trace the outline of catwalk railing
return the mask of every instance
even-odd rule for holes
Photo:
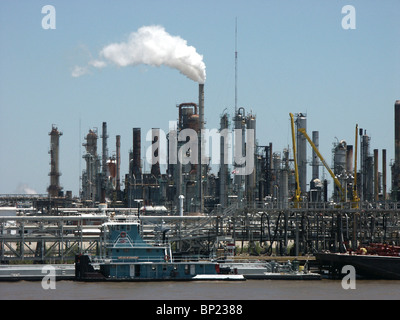
[[[147,240],[169,243],[175,252],[187,254],[202,254],[211,257],[215,252],[232,252],[232,247],[236,247],[235,253],[247,252],[251,254],[284,255],[295,255],[308,254],[325,250],[334,251],[342,251],[349,247],[354,248],[362,244],[378,242],[400,245],[400,216],[399,203],[386,202],[373,204],[359,203],[359,208],[354,208],[350,205],[343,205],[303,203],[299,208],[279,208],[261,203],[256,203],[249,206],[233,204],[224,210],[216,209],[209,215],[185,216],[140,216],[143,236]],[[97,255],[102,253],[100,224],[116,217],[106,213],[102,215],[92,214],[74,216],[24,216],[0,217],[0,262],[16,260],[51,261],[67,262],[76,253],[85,252]],[[129,217],[136,214],[121,210],[121,216]]]

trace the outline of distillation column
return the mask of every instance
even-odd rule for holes
[[[394,201],[400,201],[400,100],[396,100],[395,105],[394,125],[395,137],[395,161],[392,167],[392,187],[393,193],[392,197]]]
[[[59,178],[61,174],[59,171],[59,138],[62,134],[53,124],[52,129],[53,130],[49,133],[50,137],[50,151],[49,151],[51,158],[51,169],[49,174],[50,178],[50,185],[48,188],[48,193],[50,197],[55,197],[59,196],[61,189],[59,182]]]
[[[298,129],[303,128],[307,131],[307,121],[306,114],[302,113],[298,113],[296,121],[297,128],[297,158],[299,177],[299,181],[301,192],[304,195],[307,191],[307,141],[304,135],[299,132]]]
[[[219,191],[220,197],[219,202],[222,208],[226,208],[228,204],[228,158],[228,131],[227,133],[228,125],[228,116],[226,113],[221,117],[220,124],[220,134],[221,132],[220,141],[220,175],[219,179],[220,186]]]

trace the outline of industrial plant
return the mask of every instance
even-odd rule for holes
[[[400,127],[400,100],[395,102],[395,160],[392,165],[392,192],[387,191],[386,150],[372,149],[366,130],[355,125],[354,141],[339,140],[333,143],[331,165],[319,151],[319,131],[307,132],[307,113],[290,114],[292,129],[292,148],[273,150],[273,142],[258,143],[256,132],[256,116],[242,107],[236,109],[232,116],[225,112],[220,116],[218,174],[211,173],[210,164],[214,163],[211,156],[200,155],[204,150],[204,115],[204,84],[199,84],[199,103],[185,102],[177,105],[177,120],[173,128],[166,136],[167,163],[165,172],[161,172],[158,153],[162,148],[162,135],[159,128],[152,128],[152,159],[146,159],[142,152],[142,128],[132,128],[132,148],[128,155],[120,155],[120,135],[116,136],[115,154],[109,156],[107,122],[103,122],[101,135],[96,129],[91,129],[83,139],[85,167],[81,175],[81,187],[79,198],[75,199],[74,206],[93,208],[102,204],[113,207],[143,209],[162,207],[171,215],[179,213],[179,197],[183,195],[183,211],[187,214],[194,213],[207,214],[217,209],[224,210],[233,204],[248,205],[268,205],[275,208],[287,209],[308,203],[317,204],[350,204],[354,207],[364,203],[395,201],[399,199]],[[53,125],[50,135],[50,182],[47,201],[71,201],[71,192],[67,191],[65,196],[60,185],[59,154],[61,132]],[[121,156],[129,162],[129,172],[121,173]],[[178,139],[181,133],[186,135],[188,129],[195,133],[198,141],[188,135],[184,139]],[[243,160],[249,150],[246,160],[253,163],[239,163],[233,153],[238,152]],[[143,171],[143,161],[151,162],[151,166],[148,172]],[[329,180],[321,175],[322,168],[330,174]],[[333,192],[328,193],[328,182],[334,185]],[[310,146],[312,151],[310,164],[307,153]],[[195,151],[199,158],[187,157]],[[248,172],[241,170],[246,165],[252,169]],[[98,152],[98,141],[101,137],[101,152]],[[311,182],[307,177],[311,166]],[[186,150],[186,155],[177,154]]]
[[[83,158],[85,165],[82,171],[79,197],[73,197],[71,191],[62,190],[59,151],[62,146],[62,134],[54,124],[50,132],[50,181],[47,195],[11,196],[0,198],[2,205],[13,205],[16,201],[31,202],[32,208],[18,210],[11,223],[9,217],[1,217],[1,261],[21,260],[44,261],[70,261],[77,252],[96,254],[101,250],[102,234],[98,226],[121,215],[134,217],[140,220],[143,239],[170,244],[175,256],[191,255],[224,258],[239,255],[310,257],[321,251],[344,252],[372,242],[400,245],[400,223],[397,203],[400,199],[400,100],[395,101],[395,159],[391,166],[392,190],[387,190],[386,149],[379,150],[372,147],[365,129],[354,123],[354,142],[339,140],[333,144],[331,165],[319,151],[319,132],[307,130],[307,113],[296,113],[287,115],[290,122],[292,145],[284,150],[274,150],[273,143],[257,139],[257,117],[243,107],[236,107],[233,116],[224,111],[220,116],[220,128],[214,132],[212,144],[220,147],[211,155],[205,146],[207,138],[204,117],[206,109],[204,84],[199,84],[198,102],[183,102],[176,106],[177,120],[171,124],[167,134],[158,128],[152,128],[151,159],[145,159],[142,148],[142,131],[140,127],[132,127],[132,147],[129,154],[121,154],[119,134],[115,138],[115,152],[111,153],[107,128],[107,122],[103,122],[101,132],[91,128],[82,141],[85,151]],[[121,172],[121,159],[129,160],[129,172]],[[150,170],[144,171],[144,161],[151,162]],[[212,173],[211,165],[218,166],[218,173]],[[307,170],[311,170],[311,181],[308,180]],[[321,170],[328,172],[330,177],[321,174]],[[328,184],[335,187],[328,193]],[[97,149],[101,138],[101,150]],[[215,162],[212,156],[220,158]],[[311,149],[311,159],[307,151]]]

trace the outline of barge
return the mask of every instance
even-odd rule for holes
[[[356,251],[349,251],[345,253],[319,253],[315,254],[317,263],[319,264],[321,269],[327,269],[332,276],[341,274],[342,268],[346,265],[350,265],[355,268],[356,274],[359,278],[390,280],[400,280],[400,247],[383,244],[369,244],[371,245],[360,248]]]
[[[258,261],[259,262],[228,262],[220,264],[220,269],[226,268],[235,274],[242,274],[246,279],[253,280],[321,280],[321,275],[317,273],[309,272],[306,267],[300,266],[298,261],[288,261],[285,263],[280,263],[273,261],[266,261],[262,262]]]
[[[35,280],[42,280],[46,275],[50,275],[54,276],[58,280],[75,280],[75,268],[74,264],[54,264],[50,265],[36,264],[24,264],[22,265],[0,265],[0,281],[17,281],[24,280],[28,281]]]

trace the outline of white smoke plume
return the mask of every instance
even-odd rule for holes
[[[19,183],[17,188],[16,191],[17,194],[37,194],[39,193],[28,185],[29,184],[24,183],[20,182],[22,183]]]
[[[127,41],[119,43],[113,43],[106,46],[99,53],[100,58],[89,62],[87,67],[75,67],[72,76],[77,77],[87,73],[90,67],[99,68],[103,68],[110,63],[120,67],[133,66],[144,64],[154,66],[159,66],[164,65],[179,70],[182,74],[199,83],[204,83],[206,78],[205,65],[203,61],[203,56],[197,53],[196,48],[187,45],[187,41],[178,36],[173,36],[166,32],[162,26],[152,25],[154,26],[144,26],[129,35]]]

